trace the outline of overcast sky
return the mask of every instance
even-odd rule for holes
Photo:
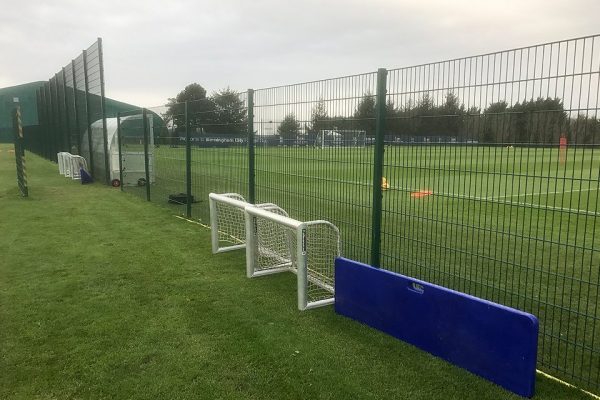
[[[0,0],[0,87],[47,79],[99,37],[103,37],[107,96],[141,106],[161,105],[190,82],[198,82],[210,92],[228,86],[238,91],[372,71],[380,67],[392,68],[600,33],[600,0],[498,0],[494,1],[440,0],[301,1],[247,0],[194,1],[190,0],[155,1],[107,0],[100,1],[66,0],[26,1]]]

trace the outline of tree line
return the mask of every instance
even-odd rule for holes
[[[600,143],[600,120],[595,116],[571,113],[565,109],[561,99],[548,97],[526,100],[511,105],[504,101],[493,102],[483,109],[476,107],[466,107],[454,93],[448,92],[442,101],[436,103],[430,95],[426,94],[418,101],[399,106],[389,99],[386,105],[386,135],[416,137],[444,137],[488,143],[524,143],[545,144],[557,143],[560,137],[566,137],[570,143],[585,144]],[[191,128],[205,133],[243,134],[247,132],[247,118],[244,103],[235,92],[227,88],[207,96],[205,88],[195,83],[189,85],[174,98],[169,99],[168,110],[164,117],[180,129],[183,125],[183,102],[188,101],[188,114]],[[358,102],[351,116],[329,115],[327,102],[321,98],[314,106],[308,121],[302,121],[293,113],[286,114],[278,125],[277,133],[285,139],[292,139],[302,135],[314,135],[323,130],[362,130],[372,138],[375,134],[376,100],[372,93],[365,93]]]
[[[247,132],[247,114],[244,102],[237,93],[229,88],[222,89],[207,96],[207,91],[197,83],[192,83],[186,87],[173,98],[168,99],[167,110],[162,117],[175,135],[185,131],[185,101],[189,105],[187,110],[189,127],[194,133],[235,134],[242,134]]]

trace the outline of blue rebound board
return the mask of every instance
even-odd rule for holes
[[[533,396],[535,379],[538,330],[538,319],[533,315],[432,284],[339,257],[335,264],[335,309],[337,313],[356,320],[387,333],[495,383],[519,395],[527,397]]]

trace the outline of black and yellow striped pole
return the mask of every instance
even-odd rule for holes
[[[24,144],[22,124],[20,106],[17,105],[14,113],[13,122],[15,137],[14,145],[17,174],[17,181],[22,197],[28,197],[27,175],[24,148]]]

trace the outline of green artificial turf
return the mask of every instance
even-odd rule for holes
[[[0,144],[0,399],[377,399],[518,399],[499,387],[388,336],[335,314],[331,306],[302,313],[296,310],[295,275],[281,274],[248,280],[244,274],[244,252],[211,255],[208,229],[174,217],[172,210],[142,201],[134,196],[100,184],[84,185],[59,176],[56,165],[27,153],[30,198],[20,199],[15,181],[14,155],[8,152],[10,146]],[[585,399],[589,396],[538,375],[536,399]]]
[[[563,163],[556,147],[448,145],[385,146],[384,173],[390,187],[383,194],[381,241],[381,267],[535,314],[540,322],[538,365],[542,370],[596,392],[600,391],[600,355],[598,351],[600,274],[600,252],[597,245],[600,226],[600,152],[595,148],[575,147],[568,150]],[[341,231],[343,256],[370,263],[372,229],[373,167],[373,148],[334,147],[328,148],[277,146],[256,146],[256,202],[274,202],[298,220],[325,219],[337,225]],[[195,200],[191,212],[193,218],[208,225],[208,193],[232,192],[248,195],[248,149],[241,145],[227,148],[191,147],[191,187]],[[186,191],[185,146],[160,145],[151,148],[151,202],[169,206],[175,214],[185,215],[186,205],[167,205],[169,195]],[[130,138],[123,148],[124,153],[132,151],[138,163],[126,163],[124,176],[135,183],[139,176],[141,138]],[[146,188],[133,185],[123,189],[145,199]],[[413,198],[413,193],[425,190],[432,195]]]

